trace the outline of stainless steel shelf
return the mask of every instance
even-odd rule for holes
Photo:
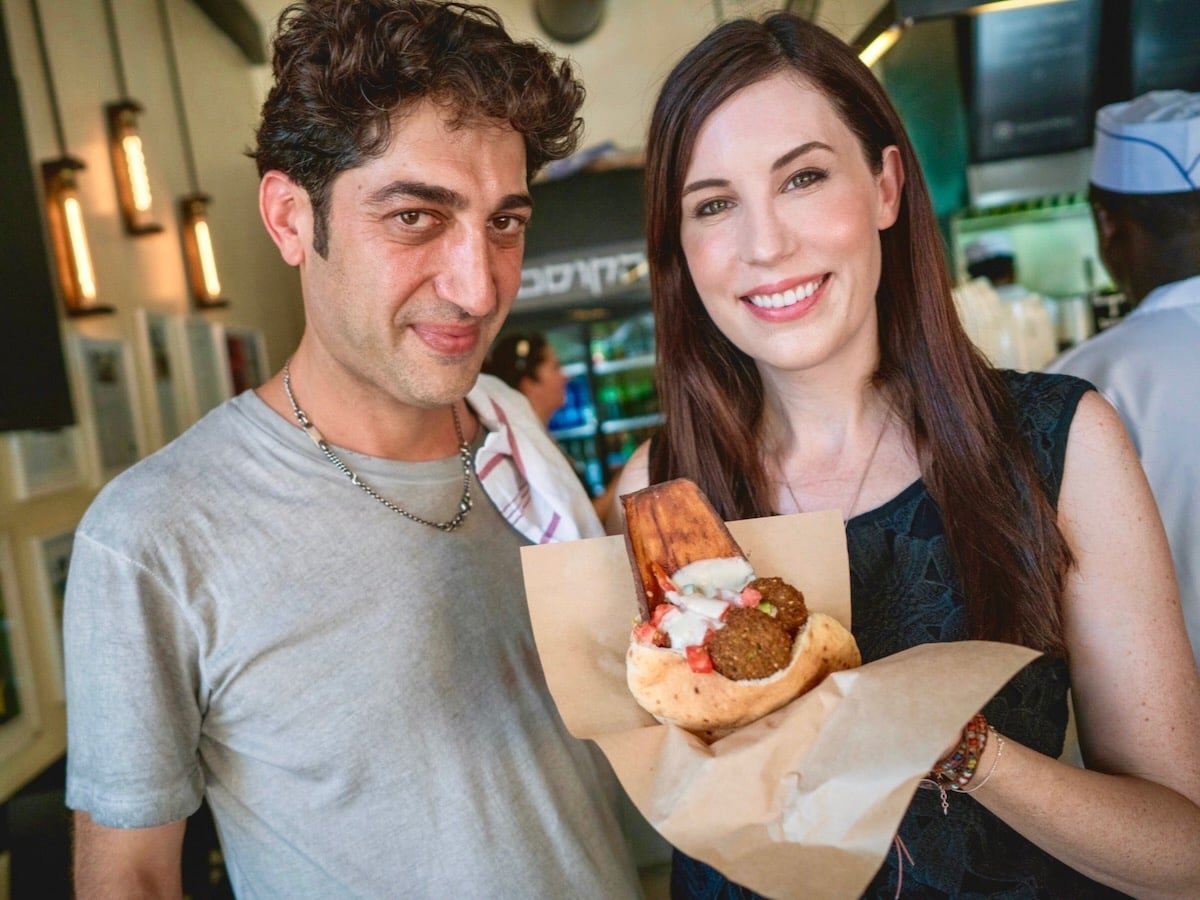
[[[610,420],[602,422],[600,426],[601,433],[612,434],[620,431],[633,430],[655,426],[662,423],[663,417],[661,413],[653,413],[644,415]]]
[[[561,440],[568,440],[585,437],[593,436],[597,431],[597,426],[593,423],[564,429],[555,429],[551,431],[551,435],[556,439]]]
[[[615,373],[634,369],[653,368],[655,364],[655,354],[644,354],[642,355],[613,360],[604,360],[593,363],[593,372],[597,375]]]

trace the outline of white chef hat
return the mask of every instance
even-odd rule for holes
[[[1175,90],[1150,92],[1132,100],[1103,107],[1097,112],[1091,181],[1098,187],[1118,193],[1133,194],[1153,194],[1182,192],[1200,189],[1200,94]]]
[[[1011,240],[1005,232],[990,232],[984,234],[965,245],[963,252],[968,265],[975,265],[986,260],[998,257],[1014,257],[1014,249]]]

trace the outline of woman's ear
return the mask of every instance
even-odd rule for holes
[[[892,226],[898,217],[905,177],[903,165],[898,148],[893,145],[883,149],[881,168],[877,178],[879,205],[877,220],[877,228],[882,231]]]
[[[307,192],[279,170],[271,170],[264,174],[260,182],[259,203],[261,217],[268,232],[287,264],[297,266],[302,263],[308,250],[312,245],[312,208]]]

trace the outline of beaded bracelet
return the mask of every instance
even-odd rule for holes
[[[969,793],[965,788],[970,783],[985,749],[990,728],[984,715],[979,713],[974,716],[963,730],[959,744],[949,755],[935,764],[919,786],[939,791],[943,815],[948,815],[949,805],[947,790]],[[994,772],[999,757],[999,753],[987,775],[973,790],[978,789]],[[1004,740],[997,734],[1002,749]]]
[[[975,773],[987,742],[989,727],[985,716],[981,713],[977,713],[963,730],[960,742],[954,751],[935,765],[928,776],[940,786],[950,790],[961,791],[969,784]]]

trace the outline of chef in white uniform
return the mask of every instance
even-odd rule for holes
[[[1102,260],[1117,286],[1135,307],[1125,320],[1067,352],[1047,368],[1079,376],[1092,381],[1116,407],[1132,437],[1157,500],[1168,535],[1180,586],[1183,609],[1196,657],[1200,662],[1200,94],[1163,90],[1100,109],[1097,114],[1090,196]],[[1136,610],[1137,598],[1130,598],[1131,610]]]

